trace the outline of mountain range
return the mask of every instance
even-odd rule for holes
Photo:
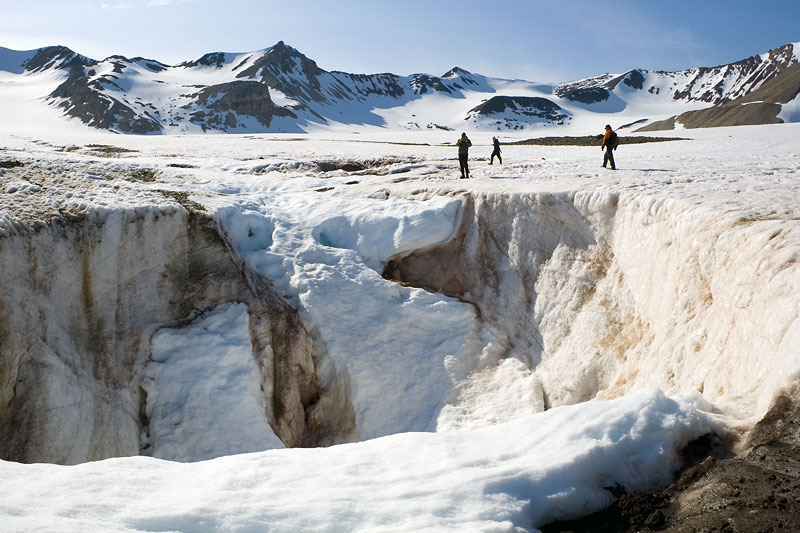
[[[669,72],[638,69],[565,83],[540,83],[487,77],[456,67],[441,75],[356,74],[322,69],[315,62],[282,41],[269,48],[251,53],[209,53],[196,60],[170,65],[140,57],[130,59],[117,55],[98,61],[57,45],[24,52],[0,48],[0,97],[3,85],[41,77],[43,92],[37,101],[89,126],[124,133],[149,134],[208,132],[304,132],[321,129],[358,129],[366,127],[407,130],[471,130],[504,132],[537,129],[594,130],[606,123],[648,131],[669,129],[756,124],[800,121],[800,43],[788,44],[731,64]]]

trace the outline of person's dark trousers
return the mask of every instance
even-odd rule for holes
[[[615,171],[615,163],[613,155],[613,150],[611,146],[607,146],[606,151],[604,155],[603,164],[604,169],[610,161],[611,169]]]
[[[499,151],[496,150],[492,152],[490,160],[490,164],[493,164],[493,160],[496,155],[498,159],[500,164],[502,164],[502,160],[501,155]]]
[[[459,159],[461,175],[462,178],[469,177],[468,160],[468,154],[459,154]]]

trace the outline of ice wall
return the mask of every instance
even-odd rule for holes
[[[13,461],[70,463],[151,452],[146,444],[159,441],[149,427],[146,395],[141,385],[150,352],[150,337],[158,328],[183,326],[203,312],[229,302],[246,303],[253,357],[258,364],[267,417],[275,433],[288,445],[327,443],[348,429],[353,414],[321,384],[316,373],[315,347],[299,316],[266,279],[249,271],[225,243],[210,216],[188,211],[175,202],[155,194],[138,206],[87,207],[79,214],[62,213],[47,220],[23,221],[5,225],[0,240],[1,282],[5,289],[0,298],[0,458]]]
[[[708,209],[700,202],[659,199],[639,192],[597,191],[529,194],[487,193],[468,195],[458,238],[444,245],[396,257],[385,265],[384,276],[442,292],[476,304],[499,356],[522,360],[531,372],[531,387],[541,386],[544,407],[571,404],[594,398],[612,398],[646,386],[657,386],[672,394],[695,390],[741,421],[764,413],[775,391],[800,368],[800,311],[798,301],[800,235],[796,223],[774,212],[763,215],[744,213],[740,210]],[[488,381],[497,375],[482,373],[472,379]]]

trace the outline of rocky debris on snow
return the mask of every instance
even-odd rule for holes
[[[298,171],[317,172],[323,175],[339,171],[357,175],[382,175],[406,172],[420,163],[420,159],[412,158],[403,159],[387,157],[374,159],[334,159],[307,161],[296,161],[264,164],[253,167],[250,172],[256,174],[261,174],[271,172],[294,172]]]
[[[590,135],[579,137],[566,136],[552,137],[543,137],[522,140],[506,143],[510,145],[530,145],[553,146],[601,146],[603,135]],[[671,137],[631,136],[619,136],[619,144],[636,144],[685,140],[692,140],[687,138]]]
[[[115,146],[102,144],[89,144],[85,147],[90,154],[103,157],[117,157],[126,154],[135,153],[136,150]]]

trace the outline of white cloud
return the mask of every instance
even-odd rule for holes
[[[101,9],[121,10],[130,9],[134,9],[136,6],[131,2],[119,2],[114,4],[104,3],[100,4]]]
[[[160,7],[189,2],[190,0],[148,0],[144,2],[120,1],[111,3],[107,2],[103,2],[99,5],[101,9],[110,10],[128,10],[137,9],[143,7],[149,8],[154,7]]]
[[[187,2],[192,0],[148,0],[145,7],[158,7]]]

